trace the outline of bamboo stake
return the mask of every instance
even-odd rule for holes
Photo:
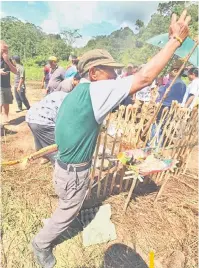
[[[150,126],[154,122],[163,103],[163,102],[167,96],[171,89],[171,88],[180,74],[184,68],[189,59],[197,47],[198,46],[198,42],[196,42],[190,53],[187,55],[186,59],[177,73],[170,85],[166,90],[157,108],[157,110],[156,110],[154,115],[148,123],[144,130],[143,131],[142,135],[141,133],[141,138],[143,138],[147,132]]]
[[[98,186],[97,193],[97,197],[98,199],[100,195],[101,185],[101,179],[102,171],[104,163],[105,154],[106,150],[107,138],[107,131],[109,126],[110,120],[110,114],[109,114],[106,124],[106,130],[104,134],[104,140],[103,149],[101,163],[100,171],[98,177]]]
[[[90,183],[89,185],[89,189],[87,197],[87,199],[89,199],[91,195],[92,185],[95,174],[96,168],[97,159],[100,145],[101,141],[102,131],[102,127],[101,125],[100,133],[98,137],[97,145],[95,151],[94,161],[92,170]]]
[[[111,181],[110,193],[109,191],[110,195],[111,195],[115,185],[115,181],[117,174],[119,163],[120,162],[116,162],[115,171],[113,175],[112,182]]]
[[[166,184],[167,184],[168,181],[170,176],[168,175],[170,175],[168,170],[167,172],[166,170],[165,178],[164,176],[164,181],[160,189],[155,198],[154,203],[155,204],[159,198],[161,196]]]
[[[182,143],[184,146],[188,143],[190,142],[192,134],[192,132],[195,127],[195,122],[193,122],[193,125],[191,129],[190,130],[190,134],[187,139],[183,140]],[[185,149],[183,147],[178,150],[177,151],[176,156],[174,157],[178,158],[181,154],[182,156],[182,151]],[[174,174],[177,175],[178,169],[177,169]]]
[[[125,173],[126,168],[127,167],[123,166],[120,172],[120,183],[119,192],[121,192],[123,187],[123,180]]]
[[[107,188],[108,180],[110,172],[110,171],[112,164],[113,163],[109,162],[108,169],[105,179],[104,188],[103,192],[103,196],[105,196]],[[117,137],[118,131],[115,136],[115,137],[112,148],[111,153],[111,155],[114,155],[115,148]]]
[[[132,196],[133,191],[135,187],[137,180],[138,179],[133,179],[132,184],[130,190],[128,194],[128,196],[125,203],[124,208],[124,213],[126,213],[127,208],[129,204],[130,200]]]

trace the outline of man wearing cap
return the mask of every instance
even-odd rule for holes
[[[48,222],[40,231],[33,240],[32,244],[35,256],[42,267],[49,268],[53,268],[56,262],[52,250],[56,243],[57,239],[69,226],[78,214],[86,196],[89,183],[89,175],[92,158],[98,136],[102,122],[113,108],[129,95],[133,95],[138,91],[148,85],[150,85],[167,64],[177,48],[178,48],[188,35],[188,24],[190,20],[185,10],[178,21],[175,14],[173,15],[169,33],[170,39],[163,49],[155,56],[138,72],[133,76],[129,76],[119,80],[115,80],[116,76],[114,69],[121,68],[121,64],[116,63],[112,57],[107,51],[98,49],[92,50],[84,54],[81,58],[78,65],[78,69],[83,77],[78,85],[63,101],[58,113],[55,130],[55,139],[58,146],[58,152],[53,178],[55,190],[59,198],[59,204]]]
[[[15,96],[18,106],[18,110],[15,112],[19,112],[22,111],[22,104],[24,104],[27,110],[31,107],[30,106],[28,99],[27,101],[26,93],[25,76],[25,70],[23,64],[22,64],[19,56],[12,56],[13,62],[17,69],[17,74],[15,74],[14,82],[14,86]]]
[[[55,91],[59,84],[59,83],[63,81],[65,77],[65,69],[62,67],[58,66],[58,59],[56,57],[52,56],[49,59],[50,71],[49,75],[50,79],[47,88],[47,94],[49,94]]]

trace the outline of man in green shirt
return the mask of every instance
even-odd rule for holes
[[[92,50],[84,54],[81,58],[78,65],[78,69],[82,77],[77,87],[66,97],[62,103],[58,113],[55,130],[55,139],[58,146],[58,154],[54,172],[54,184],[55,190],[59,198],[59,203],[56,209],[46,225],[41,229],[32,242],[33,250],[39,264],[46,268],[53,268],[56,262],[52,250],[56,243],[56,239],[66,230],[78,214],[85,198],[89,184],[89,172],[91,165],[92,157],[95,147],[101,124],[110,111],[119,105],[128,95],[132,95],[143,88],[151,84],[166,65],[176,50],[187,37],[189,31],[188,24],[190,19],[185,10],[178,21],[175,14],[173,15],[169,32],[170,39],[163,49],[155,56],[138,72],[134,76],[129,76],[119,80],[114,80],[117,76],[113,69],[122,68],[121,64],[116,63],[112,57],[107,51],[98,49]]]

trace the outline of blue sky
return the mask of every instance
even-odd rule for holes
[[[57,1],[1,1],[1,17],[9,16],[13,16],[19,19],[33,23],[41,27],[46,33],[59,33],[63,28],[75,29],[79,29],[83,37],[82,39],[77,41],[76,45],[79,46],[85,45],[88,40],[97,35],[109,35],[112,31],[128,26],[134,30],[134,24],[137,19],[142,19],[146,24],[150,19],[151,15],[156,11],[158,5],[157,1],[149,2],[139,1],[132,1],[122,2],[118,1],[114,2],[110,1],[65,1],[63,2]]]

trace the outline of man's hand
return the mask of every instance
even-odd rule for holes
[[[17,90],[17,92],[20,92],[20,87],[18,87]]]
[[[0,69],[0,75],[5,76],[6,74],[7,76],[9,72],[5,72],[4,69]]]
[[[2,54],[3,61],[4,60],[7,64],[9,61],[9,57],[8,50],[5,50]]]
[[[183,41],[182,42],[186,39],[189,34],[189,29],[188,25],[191,20],[191,16],[187,16],[187,10],[184,10],[181,15],[179,19],[177,21],[177,17],[176,14],[173,14],[172,16],[171,23],[169,29],[169,38],[175,38],[179,41],[179,45],[181,45],[181,43],[178,39],[178,38]]]

